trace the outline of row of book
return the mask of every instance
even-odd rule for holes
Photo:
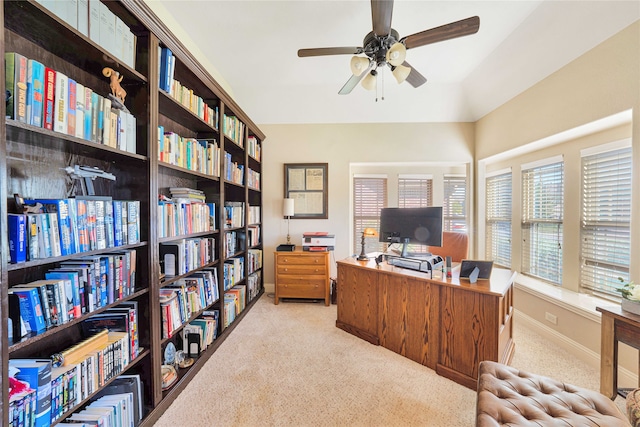
[[[261,289],[261,284],[262,270],[257,270],[250,274],[247,278],[247,295],[248,301],[252,301],[259,293]]]
[[[214,139],[198,139],[181,136],[173,132],[165,132],[164,126],[158,126],[158,160],[162,162],[181,167],[208,175],[213,176],[220,176],[220,150],[218,142]]]
[[[58,70],[53,69],[36,60],[27,58],[19,53],[7,52],[5,56],[5,82],[7,90],[7,117],[20,122],[117,148],[124,151],[136,153],[136,119],[132,114],[116,105],[109,97],[104,97],[91,88],[82,84]]]
[[[182,239],[178,241],[160,244],[159,252],[161,272],[166,276],[170,277],[182,275],[215,261],[215,238],[210,237],[206,238],[200,238]]]
[[[212,268],[206,268],[160,289],[160,299],[162,318],[162,339],[169,338],[186,322],[196,313],[205,309],[210,306],[219,299],[219,293],[217,275],[217,270]]]
[[[217,338],[219,319],[219,310],[206,310],[197,318],[185,325],[182,331],[183,347],[183,351],[191,357],[197,356],[209,346]],[[197,340],[193,340],[193,335],[197,335]]]
[[[244,266],[245,262],[244,257],[234,257],[224,261],[223,267],[224,279],[223,283],[225,291],[231,288],[240,282],[244,279]]]
[[[261,160],[261,145],[258,141],[258,139],[254,136],[249,136],[247,142],[247,151],[248,155],[259,161]]]
[[[60,263],[58,267],[51,269],[45,273],[45,278],[27,283],[15,285],[8,290],[9,306],[9,316],[11,324],[9,331],[13,338],[20,338],[29,333],[39,333],[49,328],[61,325],[131,295],[135,288],[136,262],[136,250],[124,250],[119,252],[76,258]]]
[[[226,113],[223,117],[222,128],[223,134],[233,141],[240,147],[244,147],[245,129],[245,124],[236,117],[231,115],[226,115]]]
[[[229,231],[225,233],[223,241],[224,245],[224,250],[225,258],[234,256],[236,253],[244,251],[246,246],[245,236],[244,232]]]
[[[263,252],[261,249],[249,249],[247,256],[248,270],[250,274],[262,268]]]
[[[244,218],[245,206],[244,202],[236,202],[228,201],[224,203],[225,224],[225,228],[236,228],[244,226]]]
[[[225,291],[223,304],[224,314],[224,328],[228,327],[244,309],[246,305],[246,285],[237,285]]]
[[[259,206],[251,206],[250,204],[249,208],[248,217],[249,224],[259,224],[261,221],[261,207]]]
[[[247,185],[251,188],[258,190],[262,189],[261,188],[260,181],[260,173],[251,169],[252,168],[248,168],[247,179]]]
[[[63,360],[54,365],[51,359],[9,359],[10,376],[27,384],[35,391],[35,404],[19,406],[17,401],[13,407],[14,413],[11,418],[15,418],[16,413],[23,412],[22,418],[18,413],[18,424],[20,419],[31,419],[31,425],[38,427],[46,427],[51,425],[82,401],[102,387],[110,379],[119,375],[130,362],[129,339],[126,332],[111,332],[105,329],[55,356],[55,360]]]
[[[207,203],[191,201],[184,199],[177,199],[175,200],[160,200],[158,203],[158,238],[171,237],[201,232],[215,231],[215,203]]]
[[[244,166],[237,162],[233,161],[231,153],[225,152],[225,158],[224,156],[225,164],[225,180],[233,182],[237,184],[243,185],[244,181]]]
[[[250,225],[247,227],[248,239],[248,246],[251,247],[260,244],[261,234],[261,227],[258,225]]]
[[[174,79],[176,59],[171,50],[165,47],[159,47],[159,87],[186,108],[196,115],[203,121],[213,128],[218,129],[219,113],[218,106],[212,107],[207,104],[204,99],[195,94],[193,90],[181,84],[178,80]]]
[[[135,69],[135,55],[136,37],[127,25],[104,4],[98,0],[69,0],[65,1],[55,0],[38,0],[38,2],[74,28],[130,67]]]
[[[134,426],[135,417],[134,408],[134,400],[133,393],[126,393],[122,394],[115,394],[101,397],[88,405],[80,411],[72,414],[64,421],[56,425],[68,425],[77,427],[106,426],[104,427]]]
[[[70,255],[95,250],[111,248],[140,242],[140,201],[129,201],[94,199],[71,198],[67,199],[34,199],[25,201],[31,210],[40,213],[8,214],[8,222],[10,253],[10,263],[18,263],[38,259]]]

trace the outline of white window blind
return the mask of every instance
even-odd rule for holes
[[[563,162],[559,162],[522,170],[522,235],[523,239],[522,252],[522,272],[551,282],[555,284],[561,284],[562,280],[563,255],[562,251],[563,233],[564,179],[564,167]]]
[[[375,177],[354,177],[354,253],[360,253],[361,249],[361,245],[362,233],[365,228],[374,228],[379,231],[380,219],[380,210],[387,206],[387,178]],[[365,252],[376,252],[384,250],[384,244],[379,242],[377,238],[370,237],[365,239]]]
[[[581,285],[583,289],[598,293],[620,296],[618,290],[621,284],[617,277],[629,280],[630,251],[630,230],[632,175],[632,166],[631,147],[582,157],[582,201],[581,224]]]
[[[466,176],[445,175],[443,183],[444,187],[443,213],[444,225],[444,231],[450,231],[467,233],[466,214]]]
[[[398,206],[402,208],[417,207],[423,207],[432,206],[432,179],[410,178],[398,178]]]
[[[405,178],[399,177],[398,182],[398,206],[401,208],[412,208],[432,206],[432,178]],[[407,247],[409,251],[417,253],[427,253],[427,246],[412,244]]]
[[[504,267],[511,267],[511,245],[512,183],[512,173],[509,172],[487,178],[486,183],[486,251],[488,259],[492,260],[497,264]]]

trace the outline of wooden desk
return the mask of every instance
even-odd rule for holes
[[[618,393],[617,377],[618,373],[618,342],[622,342],[635,348],[640,350],[640,316],[624,311],[619,307],[610,306],[612,307],[597,307],[596,310],[602,313],[601,324],[601,361],[600,392],[611,399],[615,399]]]
[[[475,390],[477,385],[479,362],[485,359],[508,364],[514,352],[512,315],[513,311],[513,282],[516,274],[508,270],[494,268],[491,279],[471,284],[467,281],[460,282],[458,269],[453,271],[453,278],[443,279],[440,272],[435,272],[432,279],[428,274],[389,265],[385,262],[376,267],[375,261],[358,261],[352,257],[338,262],[337,301],[337,317],[336,326],[375,345],[380,345],[435,370],[439,374]]]

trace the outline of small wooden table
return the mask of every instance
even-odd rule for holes
[[[635,348],[640,350],[640,316],[624,311],[619,307],[610,306],[612,307],[597,307],[596,310],[602,313],[601,326],[601,359],[600,392],[611,399],[615,399],[618,393],[617,377],[618,373],[618,342],[622,342]]]

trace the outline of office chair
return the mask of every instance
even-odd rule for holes
[[[467,233],[449,232],[444,231],[442,238],[442,247],[432,246],[428,246],[428,251],[435,255],[440,255],[444,260],[446,256],[450,256],[452,258],[452,262],[459,262],[463,259],[467,259],[469,250],[469,241]]]

